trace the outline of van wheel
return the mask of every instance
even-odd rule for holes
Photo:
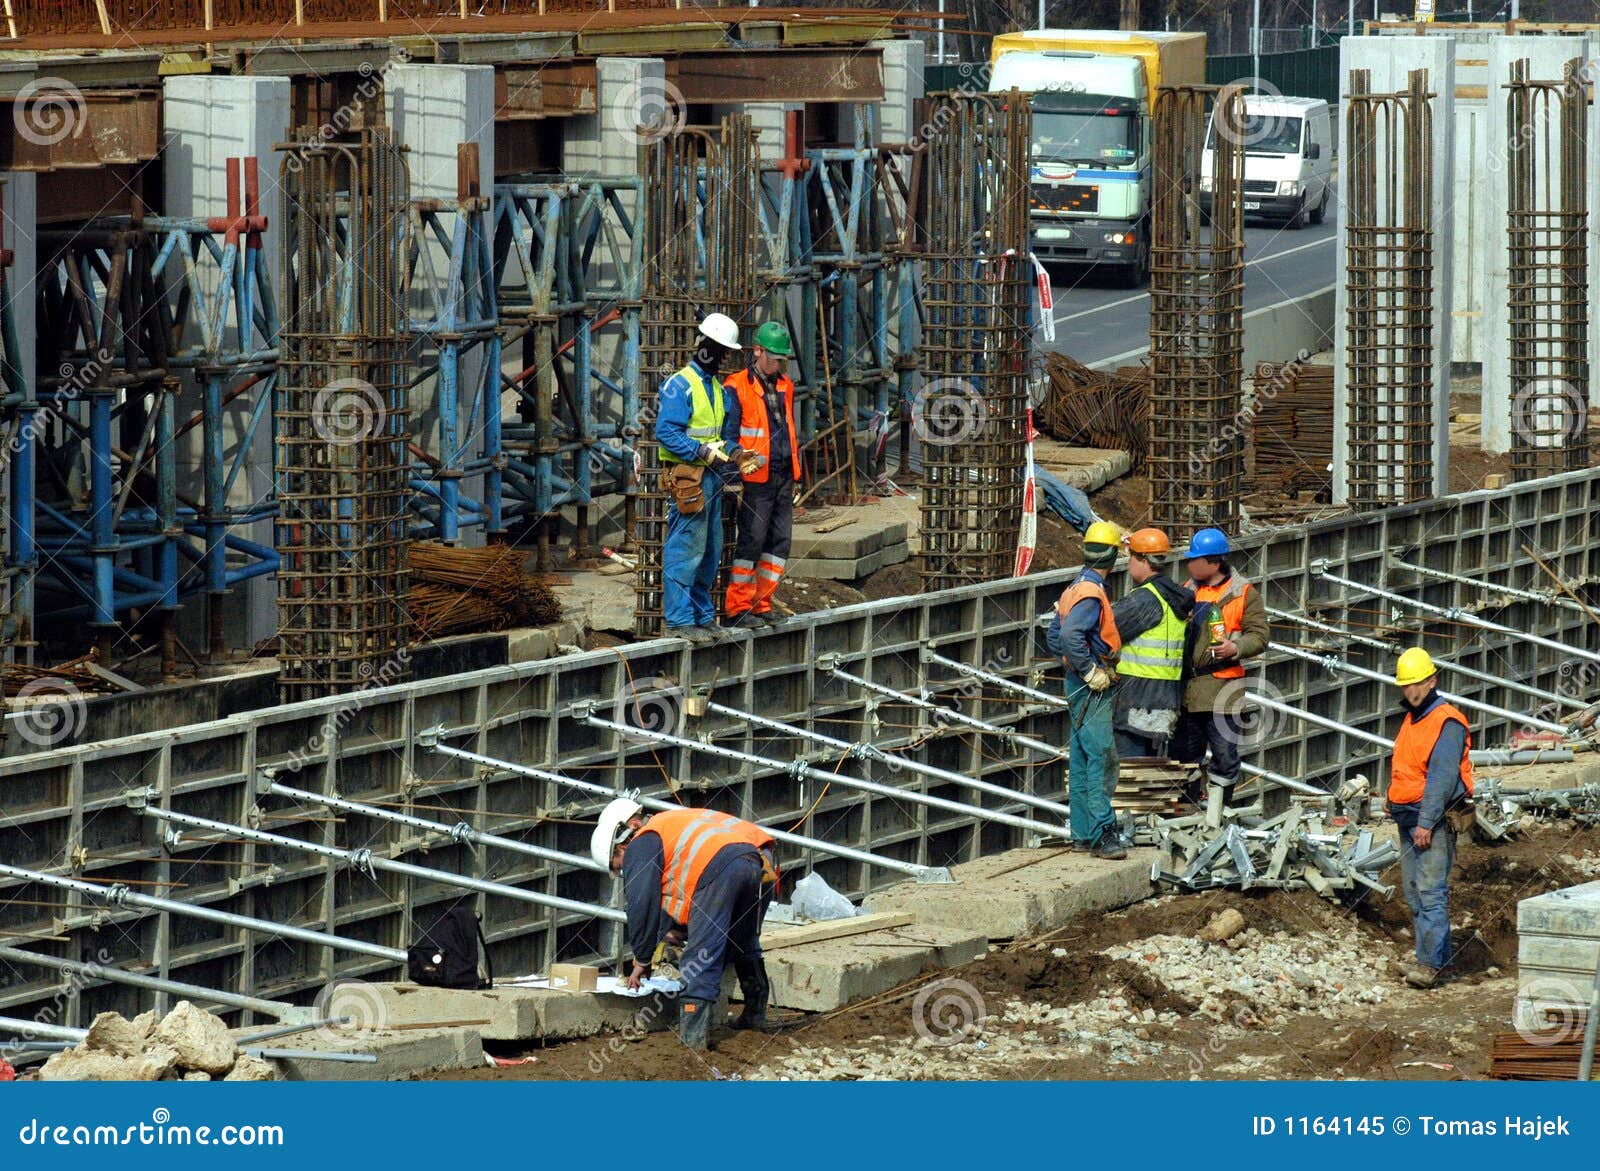
[[[1324,223],[1331,191],[1330,187],[1325,185],[1322,197],[1317,207],[1309,214],[1309,222],[1314,225],[1320,225]]]

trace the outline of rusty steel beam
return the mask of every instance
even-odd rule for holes
[[[495,83],[495,118],[498,123],[544,117],[595,113],[597,108],[597,82],[595,60],[553,60],[537,65],[508,65],[497,68]]]
[[[0,119],[0,170],[40,172],[62,169],[138,164],[157,158],[160,150],[160,92],[154,89],[122,89],[82,90],[67,84],[52,85],[47,79],[31,92],[15,100],[12,118]]]
[[[732,103],[758,101],[808,102],[878,102],[885,99],[881,51],[837,48],[809,49],[799,48],[740,53],[716,52],[687,52],[667,61],[667,77],[690,103]]]

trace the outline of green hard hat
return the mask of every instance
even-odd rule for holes
[[[758,328],[755,334],[753,344],[762,348],[775,356],[784,357],[792,356],[791,340],[788,330],[778,321],[767,321]]]

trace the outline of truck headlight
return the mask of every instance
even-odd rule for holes
[[[1136,241],[1136,236],[1131,230],[1122,232],[1111,232],[1103,234],[1105,242],[1116,245],[1133,245]]]
[[[1299,181],[1289,180],[1279,182],[1277,192],[1279,196],[1293,197],[1299,194],[1300,188]]]
[[[1200,182],[1200,190],[1204,193],[1208,193],[1212,191],[1213,183],[1212,177],[1208,176],[1202,176]]]

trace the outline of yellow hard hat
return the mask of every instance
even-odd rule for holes
[[[1400,656],[1396,666],[1395,681],[1398,686],[1406,686],[1419,683],[1437,674],[1437,669],[1427,651],[1420,647],[1413,647],[1404,651]]]
[[[1111,546],[1119,546],[1122,539],[1122,531],[1116,524],[1104,521],[1096,521],[1089,526],[1083,537],[1084,545],[1095,544]]]

